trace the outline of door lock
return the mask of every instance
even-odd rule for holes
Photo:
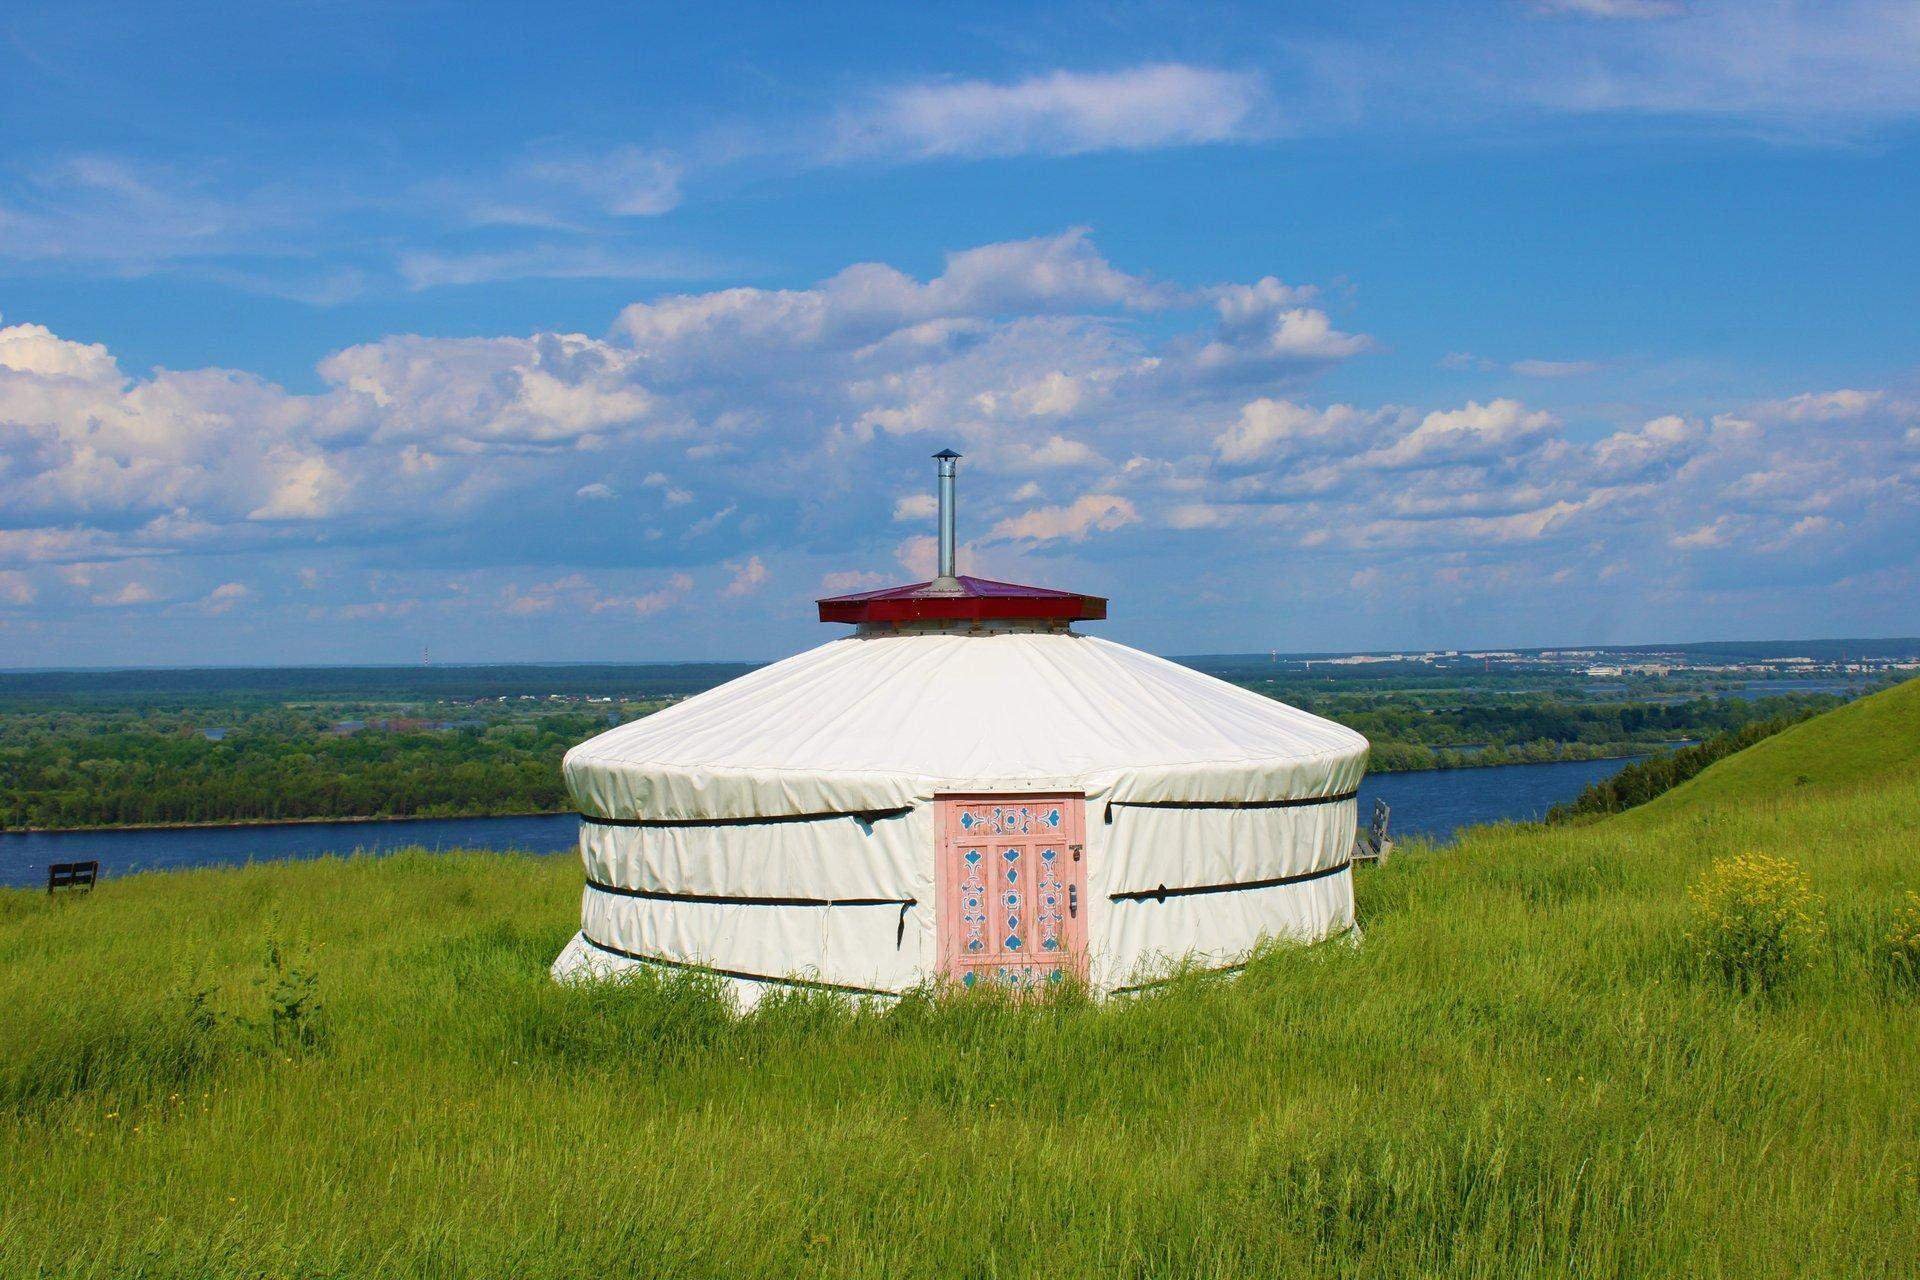
[[[1077,886],[1068,886],[1068,899],[1069,913],[1070,917],[1077,918],[1077,913],[1078,897]]]
[[[1078,862],[1081,860],[1082,852],[1083,848],[1082,844],[1075,843],[1068,846],[1073,856],[1073,861]]]

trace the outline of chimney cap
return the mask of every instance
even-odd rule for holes
[[[948,460],[958,459],[965,456],[949,448],[948,448],[932,455],[933,459]]]

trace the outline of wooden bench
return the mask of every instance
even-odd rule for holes
[[[53,894],[56,889],[68,888],[92,890],[98,877],[99,865],[98,859],[86,861],[50,864],[48,868],[48,894]]]
[[[1371,819],[1366,830],[1356,834],[1351,861],[1384,863],[1388,860],[1393,844],[1388,830],[1390,813],[1390,807],[1383,799],[1375,798]]]

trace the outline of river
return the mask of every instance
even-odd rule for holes
[[[378,852],[413,846],[549,852],[573,846],[578,823],[571,814],[550,815],[40,833],[0,833],[0,886],[41,887],[50,862],[99,860],[103,875],[177,868],[243,864],[249,861],[308,858],[359,851]],[[1445,840],[1462,826],[1541,817],[1548,808],[1624,767],[1625,759],[1497,766],[1370,775],[1360,786],[1360,818],[1364,824],[1377,796],[1392,806],[1391,831],[1398,836],[1418,835]]]

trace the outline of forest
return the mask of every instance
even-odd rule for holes
[[[550,812],[568,807],[558,765],[565,749],[608,726],[608,714],[567,709],[416,723],[412,718],[341,718],[340,711],[275,709],[239,713],[225,708],[210,741],[204,718],[188,713],[71,712],[8,716],[0,721],[0,828],[59,829],[104,826],[279,821],[340,817],[415,817]],[[661,703],[624,704],[613,715],[628,719]]]

